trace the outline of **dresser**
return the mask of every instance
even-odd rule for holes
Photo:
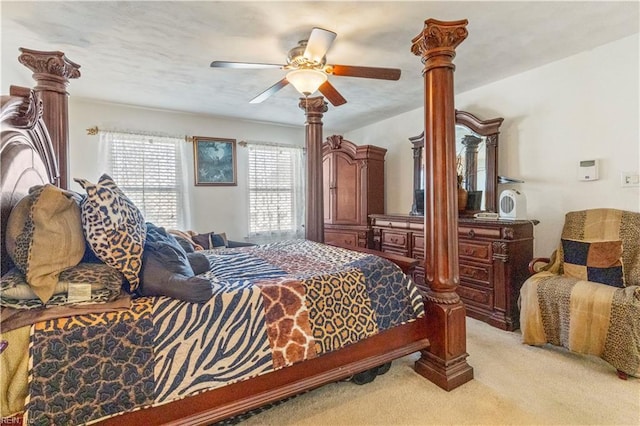
[[[329,136],[323,146],[323,186],[324,220],[324,239],[326,243],[344,246],[363,247],[370,247],[372,243],[372,232],[369,220],[369,214],[379,214],[384,212],[384,160],[386,149],[370,145],[357,145],[350,141],[344,139],[339,135]]]
[[[483,220],[468,218],[460,218],[458,227],[459,247],[459,266],[460,284],[456,290],[466,306],[467,315],[505,330],[516,330],[519,326],[519,312],[517,304],[520,288],[529,275],[528,263],[533,257],[533,227],[538,221],[519,220],[515,221],[499,220]],[[372,249],[393,253],[424,260],[424,218],[420,216],[400,215],[370,215],[373,234]],[[421,290],[426,291],[424,267],[421,263],[414,271],[413,279]]]

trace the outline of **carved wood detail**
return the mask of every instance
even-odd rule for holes
[[[341,135],[334,135],[327,137],[327,139],[326,140],[332,150],[335,150],[340,149],[343,140],[343,136]]]
[[[15,129],[25,130],[26,137],[20,138],[20,142],[28,145],[37,152],[45,167],[49,181],[55,182],[59,175],[59,169],[55,151],[43,120],[43,101],[39,99],[34,90],[17,86],[10,86],[10,96],[15,99],[3,100],[2,107],[3,107],[0,120],[3,123],[8,123]],[[12,134],[3,126],[3,149]],[[13,141],[17,140],[14,136]]]
[[[10,86],[10,95],[22,98],[22,102],[14,102],[13,105],[7,105],[6,109],[2,111],[2,121],[8,120],[14,127],[22,129],[29,129],[34,127],[36,123],[42,116],[42,101],[38,99],[35,93],[32,89],[16,86]]]
[[[505,263],[509,261],[509,255],[507,243],[499,241],[497,241],[492,243],[493,259],[499,260]]]

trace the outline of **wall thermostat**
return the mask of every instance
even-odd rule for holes
[[[592,160],[584,160],[579,162],[578,179],[582,181],[592,181],[598,179],[598,165],[599,161],[596,159]]]

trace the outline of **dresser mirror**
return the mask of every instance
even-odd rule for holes
[[[481,120],[477,117],[465,111],[455,110],[456,134],[457,174],[462,177],[462,187],[468,191],[467,205],[463,213],[474,213],[480,211],[497,212],[497,153],[499,129],[504,118],[498,118],[487,120]],[[424,215],[424,187],[425,183],[424,156],[424,132],[419,135],[409,138],[413,146],[414,167],[412,215]]]

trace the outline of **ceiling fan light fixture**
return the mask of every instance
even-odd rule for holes
[[[327,81],[327,75],[321,71],[310,69],[298,69],[289,72],[286,76],[287,81],[295,87],[299,92],[305,96],[308,96],[316,92],[323,83]]]

